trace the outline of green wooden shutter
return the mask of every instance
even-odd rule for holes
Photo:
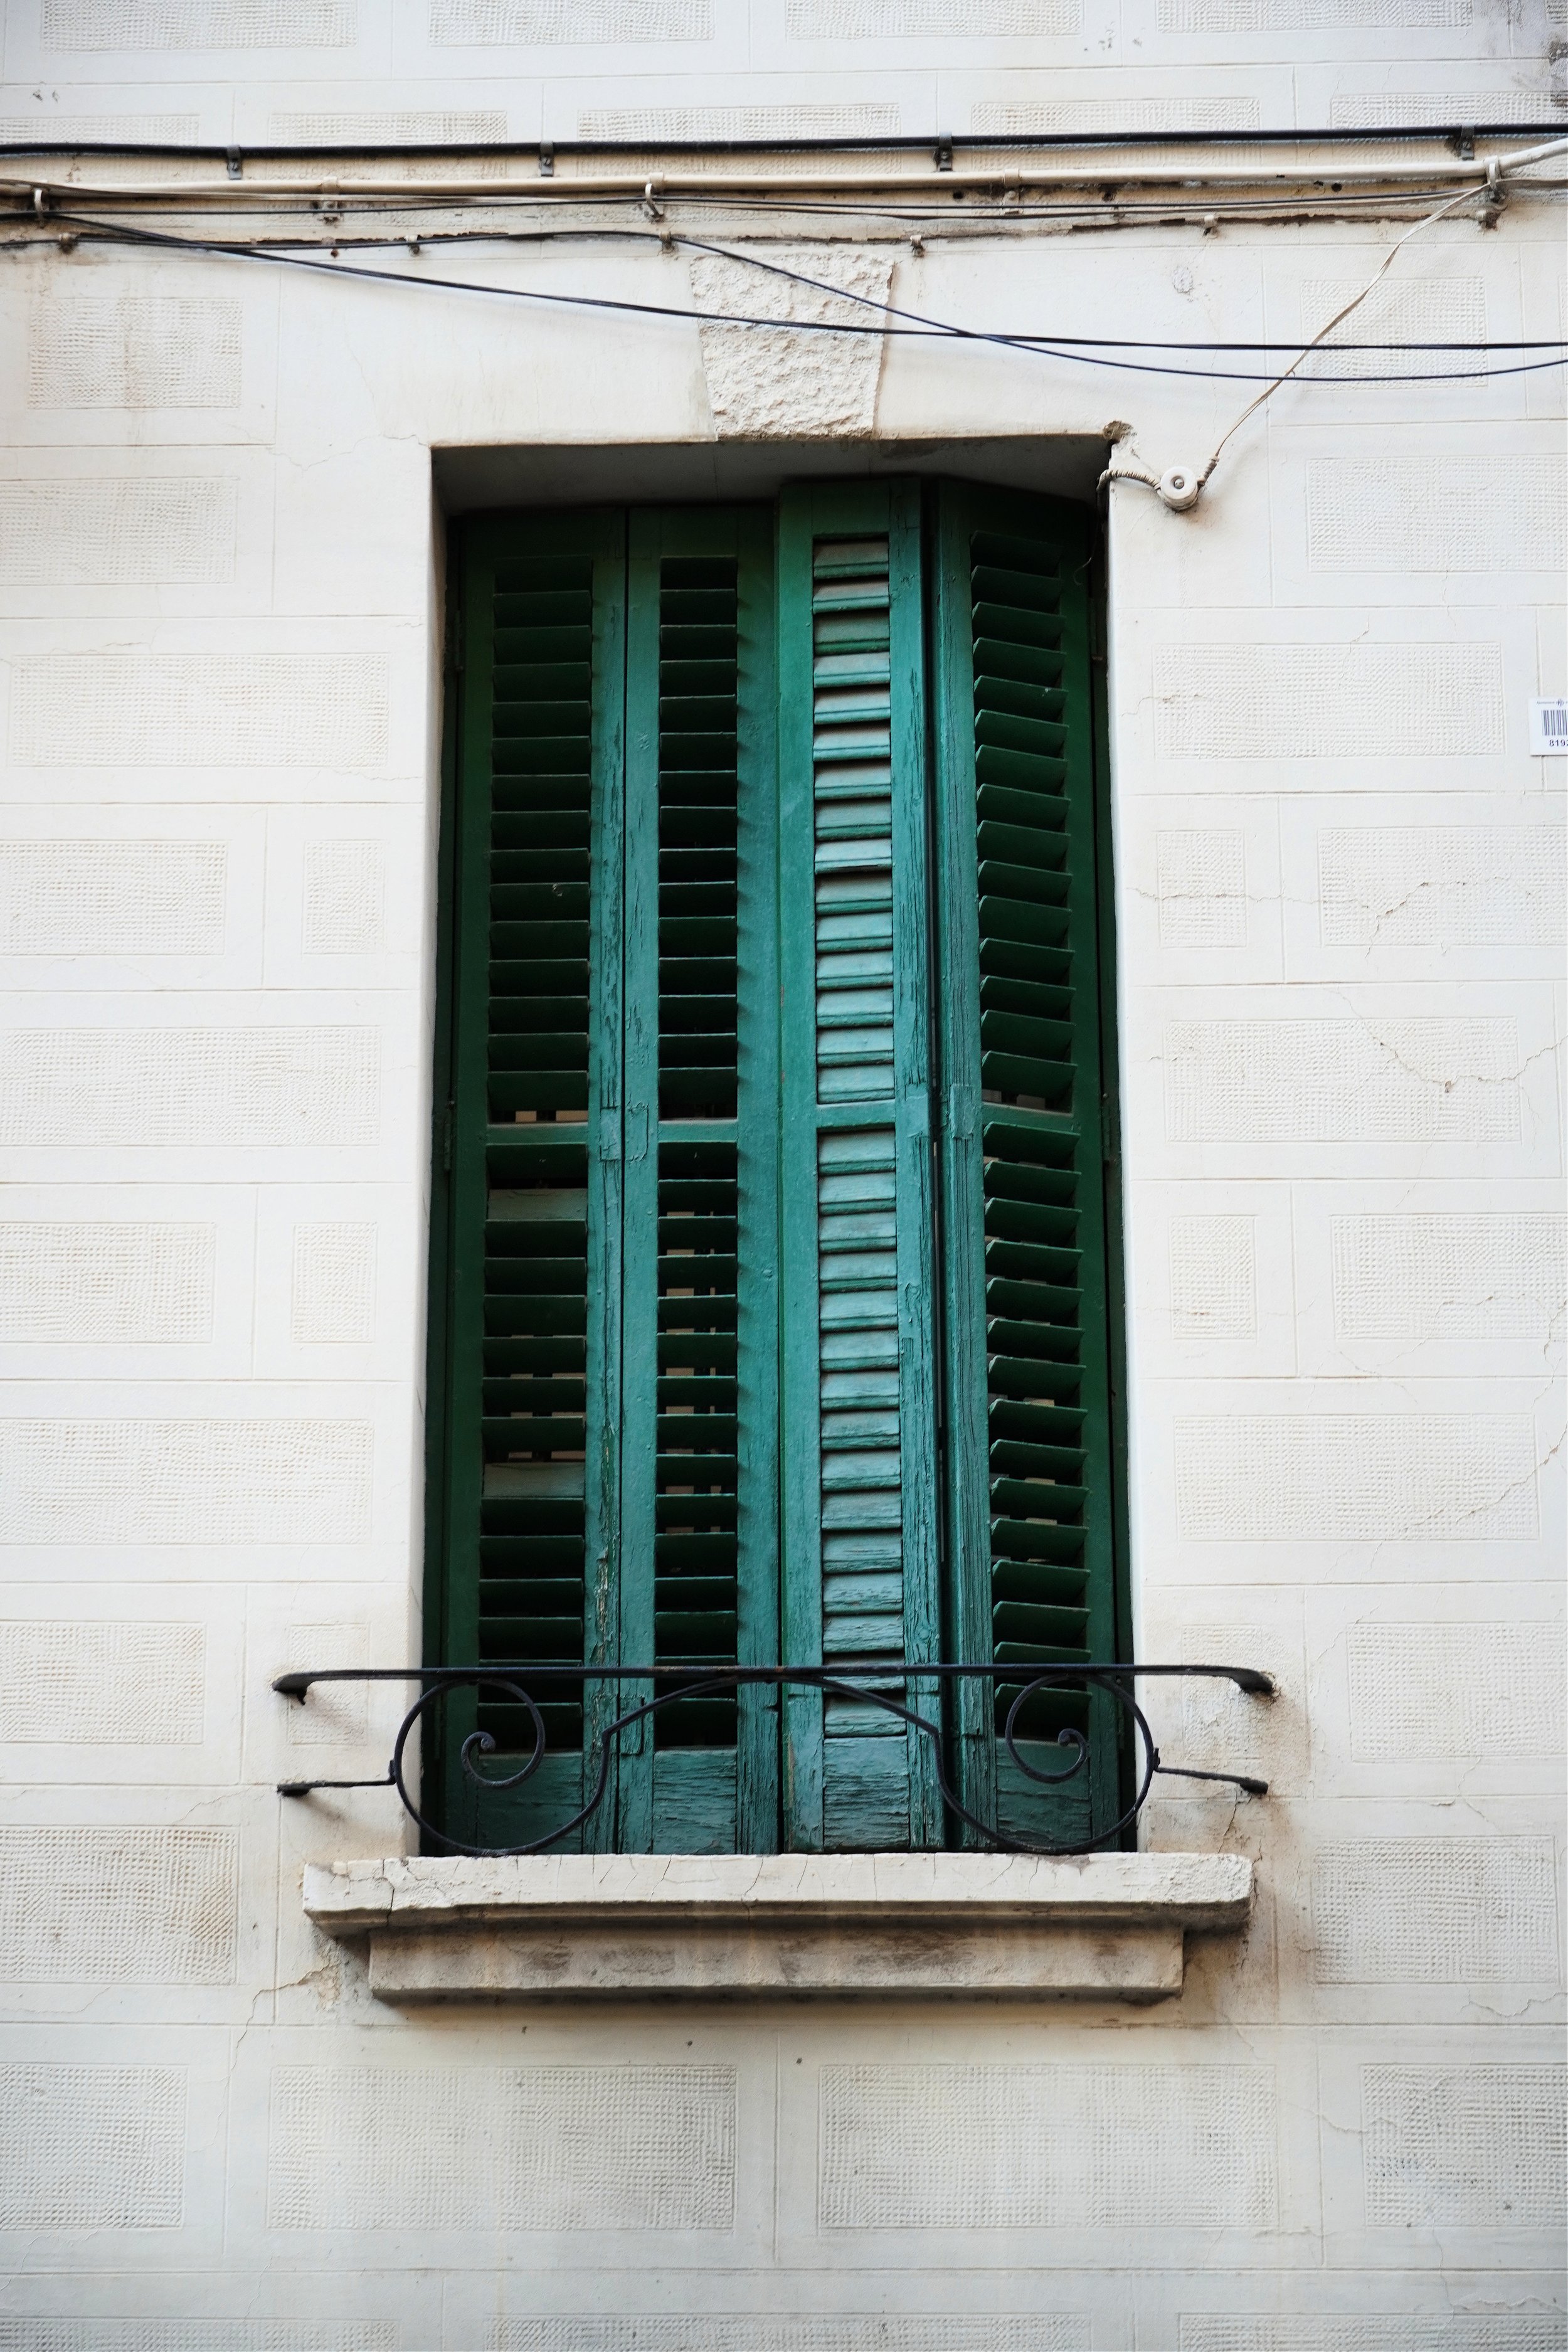
[[[436,1539],[440,1591],[438,1657],[577,1664],[607,1654],[615,1634],[611,1565],[618,1552],[620,1202],[619,956],[604,948],[621,929],[619,861],[605,846],[619,837],[624,691],[625,520],[616,515],[514,519],[470,527],[463,547],[458,748],[451,822],[452,878],[447,984],[449,1094],[442,1161],[449,1167],[445,1227],[444,1465]],[[526,1721],[492,1691],[439,1711],[429,1739],[442,1821],[467,1842],[525,1841],[580,1801],[582,1738],[605,1704],[593,1691],[564,1682],[545,1710],[552,1753],[521,1791],[479,1800],[458,1767],[461,1739],[477,1728],[506,1757],[531,1744]]]
[[[630,523],[625,974],[626,1142],[620,1654],[627,1660],[725,1664],[776,1658],[776,980],[774,962],[772,516],[755,509],[633,513]],[[770,1693],[679,1698],[623,1742],[618,1842],[623,1849],[694,1852],[773,1849],[777,1843],[777,1711]]]
[[[920,491],[903,485],[894,489],[817,488],[784,494],[780,513],[780,779],[785,1470],[783,1575],[787,1658],[860,1673],[937,1657],[939,1625],[926,763]],[[889,1848],[941,1843],[942,1828],[929,1744],[876,1706],[798,1689],[788,1696],[786,1809],[791,1843],[808,1848]],[[935,1705],[930,1686],[910,1680],[910,1704]]]
[[[464,528],[458,746],[445,855],[443,1124],[432,1239],[432,1655],[503,1663],[816,1664],[865,1676],[956,1731],[964,1801],[1022,1838],[1072,1841],[1114,1815],[1118,1739],[1100,1703],[1061,1693],[1031,1706],[1026,1753],[1050,1769],[1063,1726],[1088,1731],[1092,1770],[1045,1807],[998,1748],[997,1722],[1033,1665],[1117,1654],[1110,1288],[1102,1162],[1101,994],[1085,519],[1076,509],[963,486],[877,485],[791,490],[778,508],[501,517]],[[777,1693],[691,1694],[620,1740],[605,1802],[568,1844],[669,1851],[930,1847],[949,1838],[929,1743],[874,1706],[798,1689]],[[442,1819],[465,1842],[520,1843],[548,1833],[582,1801],[584,1751],[647,1687],[561,1682],[546,1705],[552,1754],[525,1786],[478,1798],[458,1767],[463,1737],[486,1732],[499,1774],[529,1746],[526,1717],[492,1691],[446,1714],[427,1748]],[[939,1691],[919,1666],[943,1655],[1017,1667],[1003,1692]]]
[[[1110,1108],[1101,1075],[1096,813],[1089,646],[1089,519],[1080,509],[953,484],[938,497],[938,805],[945,1260],[950,1637],[957,1657],[1018,1666],[992,1700],[968,1689],[957,1706],[965,1802],[1020,1837],[1069,1842],[1117,1818],[1119,1727],[1106,1701],[1066,1693],[1037,1698],[1016,1726],[1037,1769],[1058,1771],[1068,1758],[1052,1743],[1066,1726],[1089,1736],[1089,1769],[1058,1795],[1041,1795],[1002,1750],[996,1734],[1030,1666],[1118,1656],[1110,1298],[1101,1139]]]
[[[444,1294],[441,1476],[432,1481],[439,1656],[448,1661],[730,1663],[776,1658],[776,1024],[772,518],[755,510],[499,518],[467,530],[446,1002],[449,1016],[450,1171],[432,1296]],[[619,1736],[606,1799],[564,1847],[709,1851],[777,1844],[777,1712],[770,1693],[684,1700]],[[461,1739],[476,1728],[496,1743],[484,1769],[503,1777],[532,1743],[527,1716],[496,1691],[449,1707],[431,1738],[443,1822],[466,1843],[522,1843],[547,1833],[583,1801],[583,1753],[647,1685],[552,1684],[549,1758],[520,1789],[479,1795],[460,1769]]]

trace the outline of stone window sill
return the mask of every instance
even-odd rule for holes
[[[1065,1860],[986,1853],[735,1856],[604,1855],[357,1860],[306,1868],[304,1909],[319,1927],[338,1938],[369,1937],[371,1991],[388,2003],[418,2003],[475,1999],[854,1998],[936,1994],[1155,2002],[1181,1993],[1187,1930],[1239,1930],[1252,1907],[1252,1863],[1236,1854],[1104,1853]]]

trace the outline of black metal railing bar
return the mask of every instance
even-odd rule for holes
[[[1247,1696],[1272,1700],[1277,1687],[1268,1674],[1243,1666],[1187,1663],[965,1665],[948,1662],[909,1664],[849,1675],[836,1668],[787,1665],[716,1665],[688,1664],[511,1664],[295,1670],[275,1678],[273,1690],[303,1705],[314,1685],[336,1683],[417,1683],[423,1686],[398,1727],[386,1773],[374,1779],[289,1780],[278,1784],[280,1796],[299,1800],[316,1790],[391,1787],[432,1848],[488,1858],[543,1853],[569,1837],[594,1814],[605,1798],[620,1737],[672,1703],[743,1688],[795,1686],[880,1707],[932,1743],[939,1785],[947,1811],[993,1850],[1047,1856],[1073,1856],[1112,1845],[1141,1812],[1157,1776],[1224,1783],[1249,1796],[1267,1796],[1268,1783],[1254,1777],[1165,1763],[1132,1685],[1138,1679],[1224,1679]],[[459,1769],[479,1791],[494,1795],[518,1790],[532,1778],[549,1749],[540,1699],[549,1702],[552,1687],[588,1682],[637,1684],[649,1689],[604,1727],[582,1753],[585,1773],[594,1769],[593,1786],[578,1809],[542,1836],[522,1844],[483,1846],[464,1842],[426,1817],[408,1783],[408,1744],[430,1708],[457,1691],[481,1691],[521,1709],[534,1743],[517,1768],[500,1775],[481,1769],[480,1759],[499,1753],[489,1730],[473,1729],[460,1742]],[[1005,1752],[1026,1782],[1060,1794],[1088,1772],[1090,1741],[1072,1726],[1058,1731],[1056,1744],[1066,1752],[1060,1769],[1044,1769],[1019,1752],[1029,1704],[1047,1695],[1105,1693],[1120,1709],[1133,1748],[1132,1799],[1112,1822],[1073,1843],[1038,1843],[1010,1833],[970,1810],[952,1785],[943,1726],[893,1695],[914,1685],[923,1706],[940,1698],[941,1686],[967,1677],[1013,1693],[1000,1731]]]

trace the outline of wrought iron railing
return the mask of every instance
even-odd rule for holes
[[[1079,1855],[1116,1843],[1141,1811],[1158,1775],[1226,1783],[1253,1797],[1268,1794],[1268,1782],[1252,1777],[1164,1763],[1131,1685],[1140,1678],[1224,1678],[1243,1693],[1268,1699],[1276,1694],[1272,1678],[1255,1668],[1199,1664],[1093,1664],[1039,1666],[926,1664],[847,1675],[833,1667],[505,1664],[479,1666],[314,1669],[289,1672],[275,1679],[273,1690],[303,1705],[316,1684],[404,1682],[423,1685],[397,1730],[386,1774],[371,1780],[300,1780],[279,1783],[279,1795],[300,1799],[317,1790],[393,1787],[412,1820],[435,1848],[477,1856],[535,1853],[557,1845],[589,1820],[605,1798],[620,1738],[670,1704],[749,1688],[796,1686],[884,1710],[932,1744],[936,1779],[950,1815],[993,1850],[1046,1855]],[[483,1771],[477,1759],[499,1753],[493,1734],[479,1727],[461,1738],[460,1770],[480,1794],[517,1791],[533,1777],[549,1750],[541,1701],[549,1706],[570,1687],[593,1683],[640,1685],[652,1689],[605,1723],[581,1751],[584,1781],[595,1773],[585,1801],[553,1829],[526,1843],[506,1846],[471,1845],[426,1817],[411,1790],[406,1768],[409,1742],[432,1708],[459,1691],[480,1691],[521,1711],[531,1730],[532,1748],[502,1775]],[[1075,1726],[1058,1730],[1055,1744],[1066,1752],[1059,1769],[1043,1769],[1020,1752],[1020,1740],[1041,1751],[1026,1728],[1035,1702],[1103,1692],[1119,1710],[1131,1746],[1131,1799],[1115,1821],[1072,1843],[1038,1843],[1005,1831],[970,1810],[952,1785],[942,1724],[905,1702],[910,1685],[950,1686],[966,1678],[1011,1693],[998,1736],[1024,1780],[1059,1796],[1086,1786],[1090,1738]]]

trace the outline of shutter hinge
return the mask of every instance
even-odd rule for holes
[[[948,1101],[948,1125],[950,1135],[958,1139],[966,1140],[973,1138],[975,1119],[975,1100],[973,1089],[967,1085],[956,1084],[950,1087]]]

